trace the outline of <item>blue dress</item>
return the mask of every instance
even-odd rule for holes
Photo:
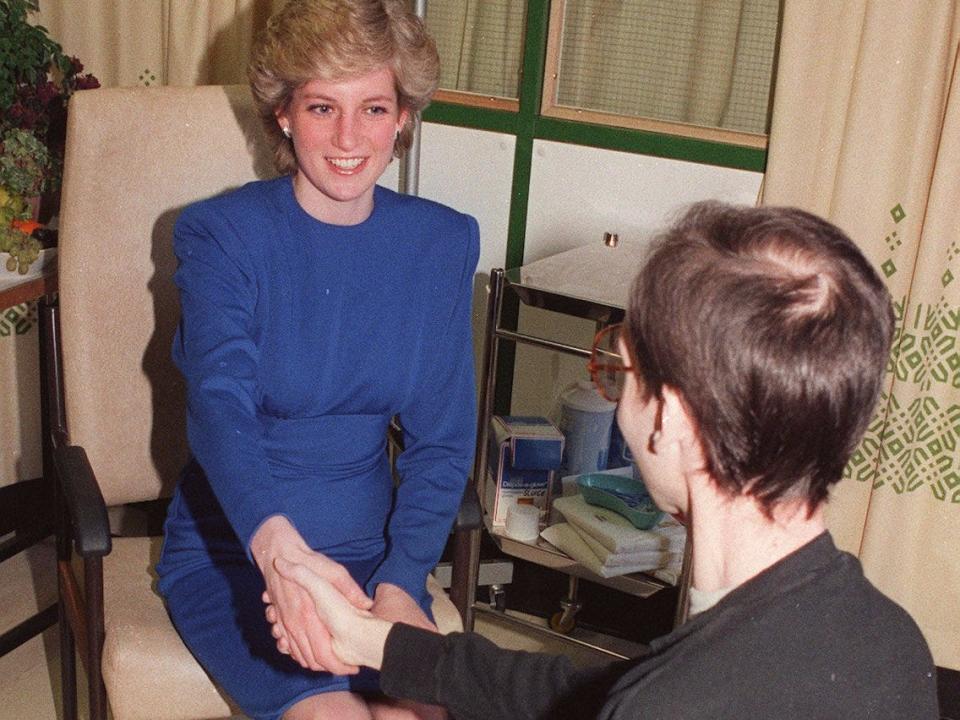
[[[477,221],[438,204],[375,187],[372,216],[355,226],[326,225],[307,214],[295,200],[290,176],[255,183],[186,208],[173,231],[182,316],[172,353],[187,382],[187,430],[192,456],[175,491],[166,520],[159,586],[175,626],[200,663],[250,717],[273,719],[305,696],[327,691],[376,689],[378,679],[371,672],[348,678],[305,670],[278,651],[262,612],[263,581],[247,547],[260,524],[273,515],[286,515],[311,547],[344,564],[371,597],[378,583],[389,582],[406,590],[430,614],[424,580],[439,558],[461,498],[473,452],[475,411],[471,316],[472,285],[479,249]],[[396,414],[404,428],[405,450],[396,462],[400,483],[395,488],[385,449],[388,422]]]

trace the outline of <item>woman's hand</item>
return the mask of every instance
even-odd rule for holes
[[[381,668],[385,641],[393,624],[376,617],[370,611],[358,608],[349,602],[340,591],[324,578],[303,564],[291,563],[281,558],[276,561],[277,570],[286,579],[297,584],[309,594],[317,615],[330,633],[332,650],[340,662],[348,666],[363,665],[377,669]]]
[[[250,543],[250,549],[264,577],[266,588],[263,599],[268,605],[267,619],[273,624],[273,635],[278,641],[278,650],[288,654],[302,666],[317,671],[326,670],[336,674],[350,674],[358,672],[357,666],[343,663],[332,649],[330,633],[318,615],[313,600],[303,587],[280,574],[275,565],[280,559],[301,565],[333,586],[353,606],[365,610],[371,607],[372,603],[342,565],[309,548],[289,521],[281,516],[273,516],[263,523]]]
[[[375,592],[373,605],[371,609],[372,614],[391,623],[400,622],[433,631],[438,632],[436,625],[432,623],[414,599],[404,590],[398,586],[388,583],[380,583]]]

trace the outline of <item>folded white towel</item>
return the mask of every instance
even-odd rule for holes
[[[664,516],[651,531],[666,537],[668,550],[672,553],[676,554],[682,558],[683,553],[686,541],[687,532],[686,527],[681,524],[674,517],[665,514]]]
[[[609,551],[616,554],[645,550],[669,550],[669,538],[662,534],[637,529],[624,516],[605,508],[588,504],[580,494],[556,499],[552,505],[563,515],[565,520],[588,534]]]
[[[680,563],[671,563],[668,567],[657,569],[650,571],[650,574],[662,581],[674,586],[678,584],[682,569]]]
[[[558,523],[548,527],[541,532],[541,537],[599,576],[606,578],[637,572],[652,570],[666,565],[665,558],[668,554],[658,550],[636,552],[633,557],[634,563],[627,565],[609,566],[602,563],[599,557],[594,553],[575,528],[568,523]]]
[[[614,553],[605,547],[587,532],[581,529],[577,525],[570,523],[571,527],[579,534],[581,538],[590,548],[598,558],[602,565],[611,568],[635,565],[639,562],[657,558],[657,567],[664,567],[669,563],[675,554],[664,549],[639,550],[627,551],[620,553]]]

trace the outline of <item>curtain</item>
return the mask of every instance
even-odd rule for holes
[[[557,101],[560,105],[756,133],[766,133],[768,99],[779,8],[779,0],[638,0],[628,3],[617,0],[566,0]]]
[[[954,0],[918,3],[908,0],[786,0],[763,203],[797,205],[833,220],[856,241],[886,279],[894,300],[897,325],[884,394],[868,431],[828,506],[828,523],[840,546],[858,555],[870,580],[909,611],[920,625],[939,665],[960,670],[960,554],[955,550],[960,533],[960,137],[960,3]]]
[[[527,4],[526,0],[428,0],[426,23],[437,44],[441,60],[441,88],[509,98],[518,98],[524,22]]]
[[[64,48],[67,53],[78,56],[89,71],[95,74],[104,86],[229,84],[246,82],[245,69],[251,43],[256,32],[271,14],[283,4],[283,0],[209,0],[184,2],[179,0],[41,0],[37,19]]]
[[[104,86],[229,84],[246,82],[245,70],[249,49],[255,33],[285,0],[40,0],[40,11],[30,18],[47,29],[51,37],[61,44],[68,55],[77,56]],[[0,386],[8,389],[0,397],[0,485],[41,476],[40,425],[36,307],[33,303],[2,309],[0,319]]]

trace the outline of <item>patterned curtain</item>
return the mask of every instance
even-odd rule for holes
[[[251,40],[273,11],[283,5],[282,0],[83,0],[41,0],[37,19],[64,48],[67,53],[75,55],[107,86],[228,84],[246,82],[245,69]]]
[[[79,58],[104,86],[225,84],[246,82],[245,68],[252,37],[274,10],[284,4],[282,0],[41,0],[39,12],[30,17],[38,24],[43,25],[68,54]],[[36,369],[38,365],[36,306],[30,303],[0,310],[0,387],[9,389],[0,396],[0,486],[41,475],[39,386]]]
[[[897,333],[888,367],[888,383],[871,426],[829,505],[829,523],[840,545],[859,556],[871,581],[909,611],[921,626],[939,665],[960,669],[960,555],[955,551],[960,533],[960,137],[960,4],[955,1],[932,2],[849,0],[786,0],[764,198],[764,203],[798,205],[829,218],[853,236],[886,279],[895,301]]]

